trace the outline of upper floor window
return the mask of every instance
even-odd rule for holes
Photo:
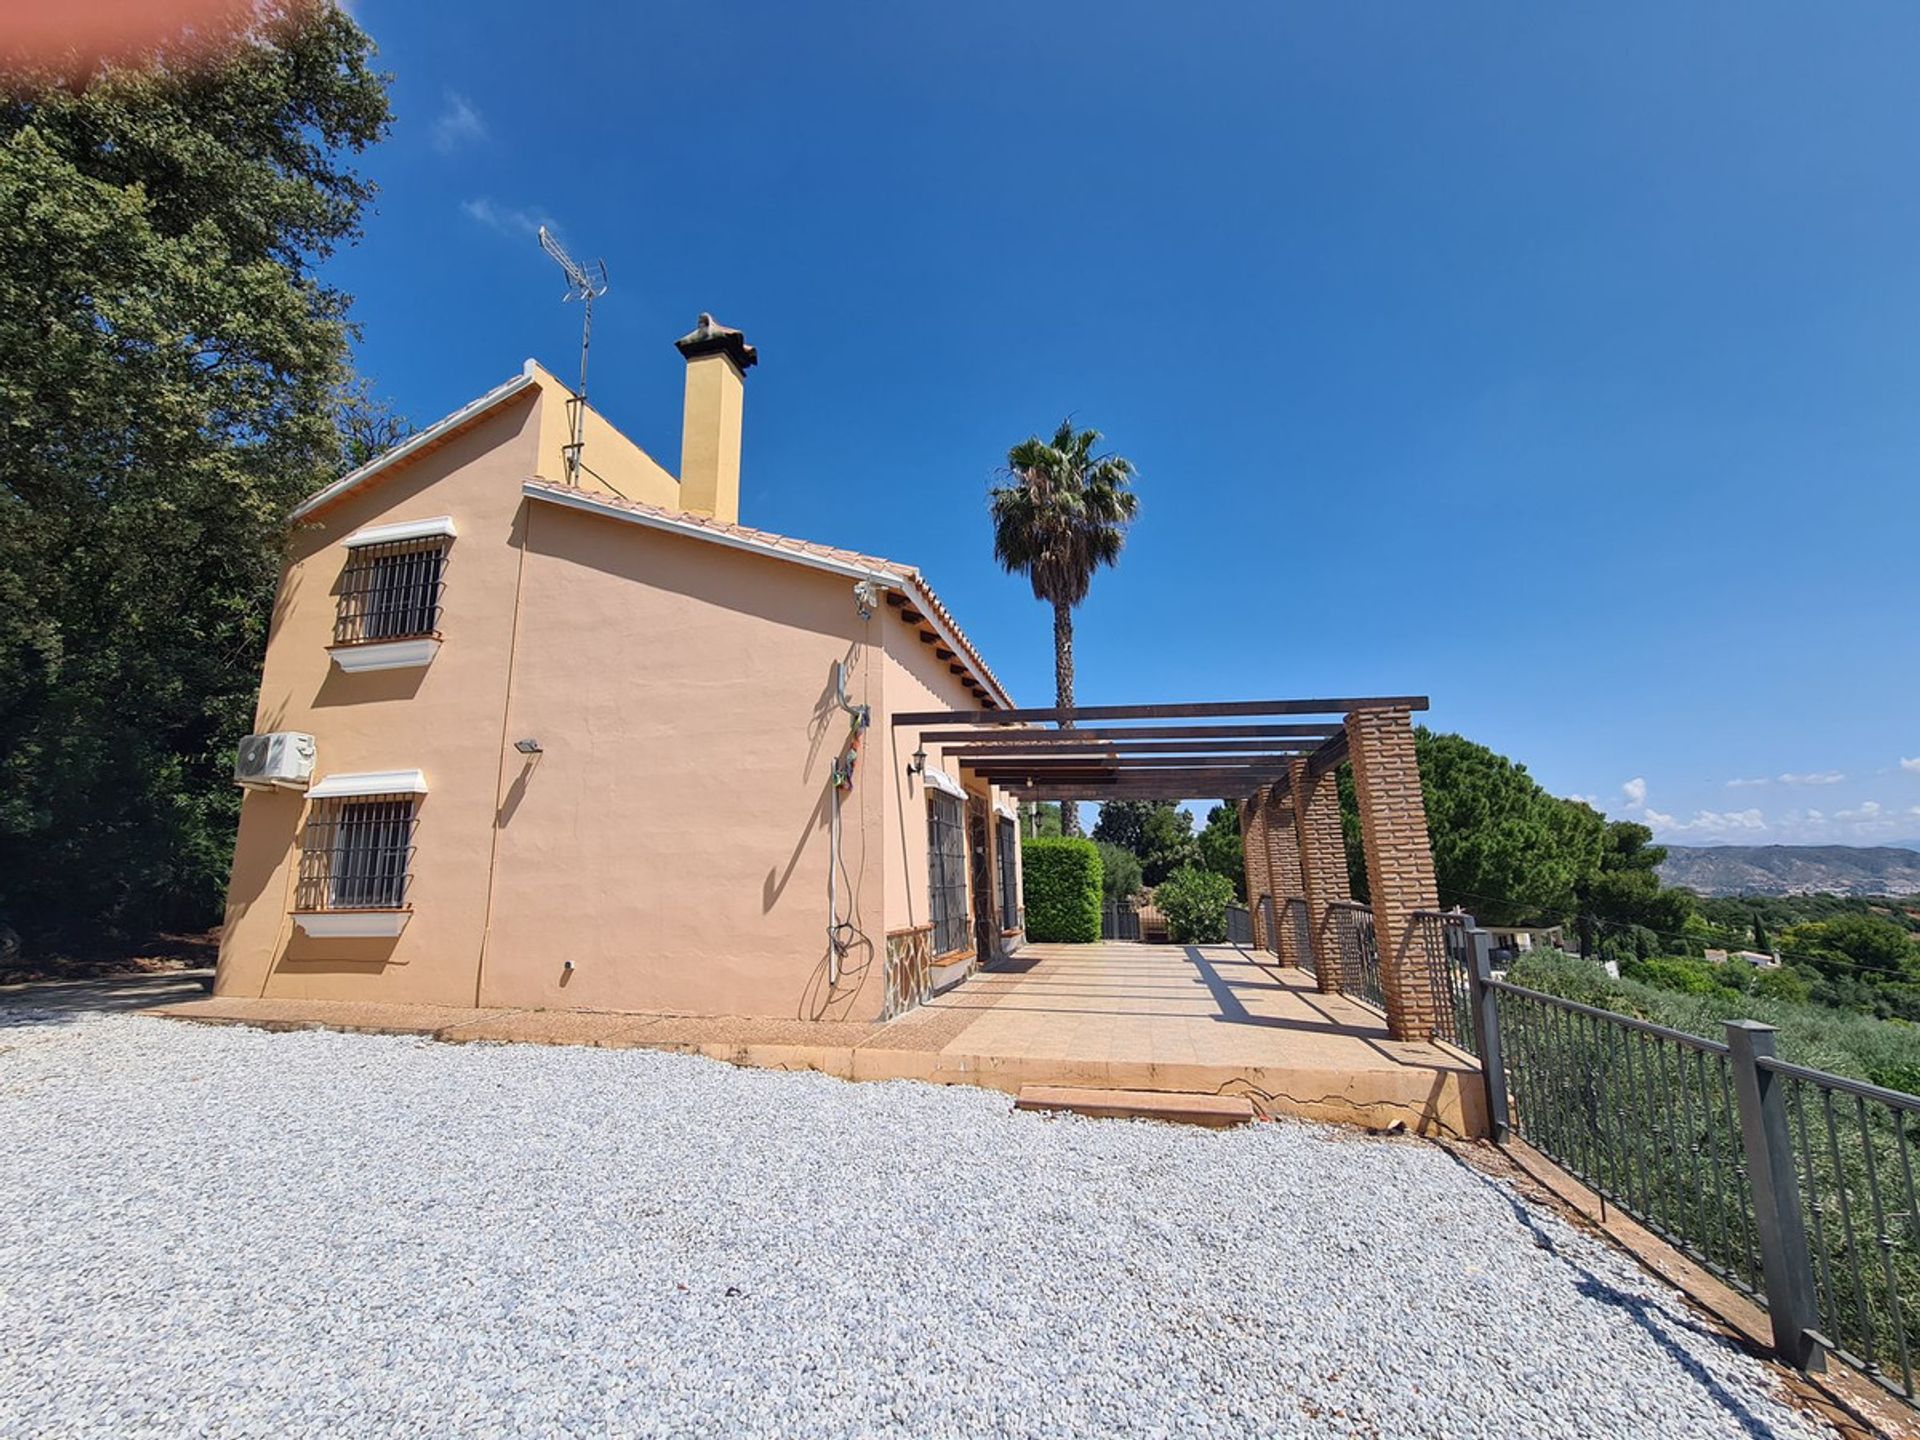
[[[337,645],[437,636],[449,541],[444,537],[361,545],[352,548],[342,577],[334,638]]]

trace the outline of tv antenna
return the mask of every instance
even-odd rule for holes
[[[579,385],[568,404],[570,442],[563,448],[565,480],[568,485],[578,485],[584,439],[584,417],[587,395],[587,370],[594,299],[606,293],[608,286],[605,262],[596,260],[586,267],[575,261],[543,224],[538,230],[538,240],[543,251],[561,267],[568,280],[568,289],[562,301],[580,300],[584,304]]]

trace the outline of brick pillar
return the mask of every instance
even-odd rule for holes
[[[1345,720],[1361,825],[1390,1034],[1401,1040],[1424,1040],[1431,1036],[1439,1016],[1440,979],[1436,962],[1430,962],[1413,916],[1416,910],[1438,908],[1437,888],[1410,714],[1406,709],[1354,711]]]
[[[1243,842],[1244,861],[1254,949],[1263,949],[1267,943],[1259,902],[1260,895],[1272,893],[1267,844],[1267,804],[1270,792],[1263,787],[1241,806],[1241,830]]]
[[[1267,815],[1267,835],[1274,927],[1277,933],[1275,948],[1281,966],[1300,965],[1295,928],[1291,922],[1291,902],[1304,899],[1301,877],[1301,862],[1291,797],[1277,791],[1270,797]]]
[[[1301,760],[1290,764],[1296,837],[1301,860],[1302,891],[1307,904],[1319,989],[1324,992],[1340,991],[1342,960],[1339,939],[1329,920],[1327,906],[1351,899],[1336,777],[1331,771],[1317,779],[1309,778],[1307,761]]]

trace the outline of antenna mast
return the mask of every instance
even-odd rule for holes
[[[595,261],[584,267],[573,259],[543,224],[537,232],[542,250],[561,267],[567,278],[569,287],[562,301],[580,300],[584,304],[579,386],[568,403],[570,441],[563,451],[566,484],[578,486],[584,440],[584,418],[587,394],[587,370],[594,299],[606,293],[608,285],[604,261]]]

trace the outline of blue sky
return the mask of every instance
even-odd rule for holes
[[[546,220],[579,256],[604,256],[614,287],[595,315],[594,403],[676,469],[681,363],[669,342],[708,309],[761,347],[747,387],[744,520],[921,564],[1021,702],[1052,702],[1048,613],[992,563],[984,494],[1009,444],[1072,413],[1141,467],[1142,516],[1119,568],[1098,578],[1076,629],[1081,702],[1385,693],[1429,693],[1431,720],[1523,760],[1543,783],[1685,842],[1879,841],[1920,836],[1914,548],[1920,428],[1920,9],[1902,5],[1506,5],[814,4],[465,5],[455,26],[435,7],[357,0],[394,78],[395,132],[364,166],[382,189],[364,241],[328,272],[358,297],[361,366],[401,410],[429,422],[538,357],[566,375],[575,363],[579,320],[531,232]]]

